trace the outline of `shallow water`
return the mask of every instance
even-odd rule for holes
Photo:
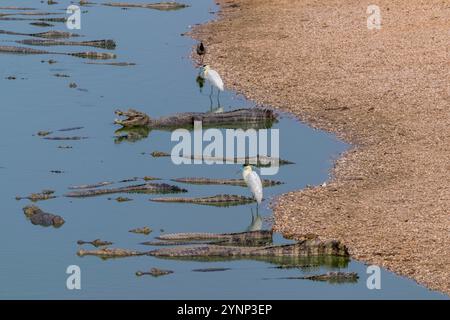
[[[114,132],[118,127],[113,124],[114,109],[133,107],[155,117],[182,111],[209,111],[209,86],[200,92],[195,80],[197,73],[189,56],[194,40],[179,35],[189,30],[189,26],[210,20],[217,8],[210,0],[198,1],[184,1],[192,6],[178,11],[164,12],[146,9],[125,10],[101,6],[83,7],[82,30],[76,31],[86,37],[73,40],[115,39],[118,45],[116,61],[135,62],[137,66],[121,67],[85,64],[88,60],[59,55],[37,56],[0,55],[1,117],[0,166],[2,212],[0,257],[0,298],[60,298],[189,299],[239,298],[273,299],[352,298],[361,299],[384,298],[445,298],[441,294],[427,290],[411,281],[388,272],[382,271],[382,290],[367,290],[366,285],[366,266],[353,261],[339,264],[335,261],[314,268],[279,270],[270,262],[246,260],[209,262],[168,260],[146,257],[102,260],[96,257],[78,258],[76,241],[100,238],[114,242],[114,247],[148,250],[152,248],[138,244],[150,240],[163,229],[167,232],[244,232],[250,223],[253,204],[227,208],[150,202],[151,195],[128,195],[133,201],[121,203],[109,199],[119,195],[80,199],[62,197],[37,203],[44,211],[60,214],[67,222],[59,229],[34,226],[23,216],[22,207],[29,204],[27,200],[15,201],[14,197],[52,188],[60,196],[68,191],[68,186],[149,175],[167,179],[182,177],[196,177],[237,178],[238,165],[173,165],[169,158],[152,158],[149,153],[156,150],[169,151],[174,144],[170,140],[170,132],[153,131],[146,137],[134,142],[126,141],[116,142]],[[272,214],[267,207],[271,198],[282,193],[326,181],[334,159],[348,147],[331,135],[310,128],[283,114],[282,120],[273,127],[280,129],[280,157],[297,163],[281,167],[277,175],[269,178],[284,181],[283,185],[264,189],[266,198],[259,212],[266,217]],[[334,285],[303,280],[281,280],[276,278],[324,272],[328,270],[356,271],[360,277],[358,283]],[[83,125],[83,130],[60,134],[89,136],[85,141],[48,141],[33,135],[40,130],[52,130]],[[239,187],[179,185],[189,190],[188,196],[205,196],[223,193],[249,195],[248,189]],[[66,290],[66,267],[73,264],[80,266],[82,273],[82,290]],[[233,92],[221,93],[221,103],[224,109],[253,106],[251,102]],[[29,21],[1,21],[1,29],[30,33],[48,30],[28,25]],[[174,274],[158,278],[134,276],[137,270],[147,270],[153,267],[174,270]],[[58,5],[49,6],[38,1],[21,1],[20,6],[31,6],[43,11],[64,9],[68,2],[60,1]],[[155,231],[148,236],[131,234],[128,229],[149,225]],[[57,52],[102,51],[84,47],[52,47]],[[205,273],[191,272],[192,268],[229,267],[229,271]],[[2,45],[15,45],[2,40],[15,40],[29,37],[1,35]],[[67,73],[71,78],[56,78],[55,73]],[[16,1],[2,1],[3,6],[18,5]],[[69,82],[75,82],[83,90],[69,88]],[[275,236],[276,243],[286,242],[279,234]],[[67,31],[62,23],[56,23],[56,29]],[[71,145],[73,149],[58,149],[58,145]],[[57,60],[56,64],[41,63],[49,59]],[[63,170],[63,174],[53,174],[50,170]],[[18,80],[5,80],[9,76],[16,76]]]

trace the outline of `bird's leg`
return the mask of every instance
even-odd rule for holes
[[[212,112],[213,106],[212,98],[213,94],[213,87],[211,84],[211,91],[209,96],[211,103],[211,105],[210,108]]]
[[[218,90],[217,103],[218,101],[218,108],[220,108],[220,99],[219,98],[220,94],[220,90]]]
[[[213,110],[213,102],[211,94],[209,97],[210,101],[210,112],[214,111]]]

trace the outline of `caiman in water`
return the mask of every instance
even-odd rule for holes
[[[317,239],[315,240],[305,240],[294,244],[265,246],[261,247],[233,246],[209,245],[188,246],[164,248],[159,249],[148,252],[148,255],[162,257],[194,258],[209,257],[256,257],[260,256],[287,257],[332,256],[349,257],[348,249],[338,241],[321,241]]]
[[[319,281],[333,283],[355,283],[357,282],[359,277],[357,273],[355,272],[328,272],[324,274],[311,275],[298,277],[285,277],[280,279],[302,279],[306,280]]]
[[[153,268],[149,271],[137,271],[136,274],[135,272],[136,276],[150,275],[154,277],[157,277],[167,275],[173,273],[173,271],[171,270],[160,269],[156,268]]]
[[[91,255],[103,258],[109,258],[139,256],[145,255],[165,258],[192,259],[196,260],[204,258],[226,258],[231,259],[248,258],[257,259],[263,257],[298,258],[299,257],[321,257],[325,256],[340,257],[347,259],[349,255],[347,248],[338,241],[321,241],[317,240],[306,240],[293,244],[283,245],[259,246],[233,246],[211,245],[199,245],[176,247],[164,248],[148,251],[141,251],[122,249],[114,249],[80,250],[76,253],[80,256]]]
[[[171,241],[175,244],[184,241],[208,241],[208,244],[233,245],[255,246],[268,245],[272,243],[272,238],[273,232],[270,230],[259,230],[261,231],[256,231],[233,233],[184,233],[166,234],[158,236],[157,239],[164,241],[164,244],[169,244]]]
[[[111,59],[115,59],[116,55],[111,53],[101,52],[80,52],[72,53],[56,52],[52,52],[44,50],[39,50],[31,48],[26,47],[8,46],[0,46],[0,53],[23,54],[35,55],[46,54],[53,54],[66,55],[90,59],[104,59],[102,60]]]
[[[55,191],[51,190],[43,190],[42,192],[38,193],[33,193],[27,196],[16,196],[16,200],[28,199],[29,200],[35,202],[43,200],[53,199],[57,197],[54,194]]]
[[[117,188],[101,189],[86,190],[78,191],[74,191],[69,193],[64,196],[68,197],[89,197],[117,193],[141,193],[145,194],[166,193],[174,193],[187,192],[187,190],[180,188],[176,186],[163,183],[144,183],[146,184],[141,184],[122,187]]]
[[[247,197],[238,195],[233,195],[223,194],[221,195],[217,195],[208,197],[190,198],[179,197],[163,198],[156,198],[150,199],[150,201],[159,202],[165,202],[186,203],[190,203],[194,204],[215,206],[222,207],[241,205],[250,203],[255,202],[254,198]]]
[[[147,3],[149,4],[133,3],[117,2],[103,3],[103,5],[108,6],[124,8],[145,8],[158,10],[165,11],[176,10],[188,7],[190,6],[185,4],[170,1],[172,2]]]
[[[25,36],[29,36],[42,38],[53,39],[62,38],[79,37],[79,35],[73,33],[61,31],[50,31],[39,33],[23,33],[11,31],[4,30],[0,30],[0,34],[14,35]]]
[[[247,187],[245,180],[241,179],[215,179],[205,178],[189,177],[187,178],[183,178],[171,179],[171,181],[190,184],[208,185],[212,184],[213,185],[229,185],[236,186]],[[282,184],[283,183],[279,181],[269,180],[264,179],[262,182],[263,187],[267,187],[274,186]]]
[[[31,206],[27,206],[23,208],[23,211],[27,218],[29,218],[32,224],[37,225],[46,226],[53,226],[57,228],[61,226],[65,223],[64,219],[60,216],[49,213],[42,211],[39,207],[32,205]]]
[[[245,109],[238,109],[221,113],[199,112],[194,112],[180,113],[173,115],[154,119],[142,112],[132,109],[127,111],[115,110],[116,115],[125,117],[125,119],[117,119],[113,122],[125,128],[142,127],[147,127],[151,129],[167,130],[171,130],[175,128],[181,128],[192,129],[194,126],[194,121],[201,121],[203,128],[213,127],[230,128],[252,128],[256,129],[265,128],[270,128],[276,120],[276,116],[272,110],[259,108],[249,108]]]
[[[77,243],[79,245],[90,244],[93,246],[97,247],[108,246],[113,244],[113,242],[108,241],[104,241],[100,239],[96,239],[92,241],[88,241],[78,240]]]
[[[28,45],[39,46],[85,46],[96,47],[105,49],[109,49],[111,50],[116,48],[116,43],[112,40],[103,40],[81,41],[61,41],[46,39],[47,40],[35,39],[25,39],[23,40],[17,40],[16,43]]]

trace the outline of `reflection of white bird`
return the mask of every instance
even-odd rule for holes
[[[262,230],[263,224],[263,219],[262,219],[257,210],[256,216],[253,215],[253,211],[252,214],[252,220],[250,225],[248,226],[247,231],[258,231]]]
[[[247,185],[250,189],[252,193],[258,204],[260,204],[262,200],[263,196],[263,192],[262,183],[260,178],[256,172],[251,169],[253,168],[249,165],[245,165],[244,168],[243,173],[243,177]]]

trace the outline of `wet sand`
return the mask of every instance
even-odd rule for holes
[[[288,111],[312,126],[332,132],[353,145],[352,149],[339,159],[326,186],[312,188],[283,195],[274,203],[275,229],[298,240],[304,234],[313,233],[324,239],[339,239],[349,246],[351,254],[355,259],[382,266],[396,273],[407,276],[428,287],[450,294],[450,56],[449,48],[450,3],[440,0],[422,0],[376,1],[382,13],[382,30],[368,30],[366,10],[371,1],[347,0],[219,0],[221,7],[218,20],[195,28],[195,38],[203,40],[209,50],[205,60],[223,76],[226,87],[237,90],[255,101]]]

